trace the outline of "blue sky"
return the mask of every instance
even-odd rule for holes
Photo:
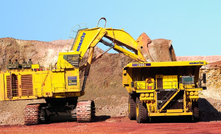
[[[50,41],[62,39],[68,39],[71,28],[75,25],[81,23],[86,23],[89,28],[96,27],[98,20],[102,17],[106,17],[107,21],[107,27],[123,29],[131,35],[136,40],[141,33],[144,32],[152,39],[162,38],[171,39],[177,56],[200,55],[204,56],[211,55],[221,55],[221,46],[219,40],[221,36],[221,0],[155,0],[157,1],[149,0],[83,0],[85,1],[77,0],[1,0],[0,3],[1,6],[0,11],[0,38],[9,37],[26,40],[31,40]],[[99,25],[103,27],[103,22]]]

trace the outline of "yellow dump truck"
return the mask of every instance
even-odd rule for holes
[[[174,61],[172,62],[139,62],[129,63],[123,70],[123,85],[127,90],[129,94],[129,98],[128,100],[129,104],[128,108],[129,112],[129,117],[131,120],[136,119],[138,123],[142,123],[150,121],[151,117],[164,116],[192,116],[195,118],[199,118],[199,110],[198,106],[199,92],[205,88],[204,86],[206,81],[205,75],[201,78],[199,78],[199,71],[200,67],[207,64],[205,61],[182,61],[178,62]]]

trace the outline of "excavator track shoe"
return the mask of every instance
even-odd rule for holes
[[[76,109],[74,109],[71,111],[71,115],[72,119],[77,120],[77,116]]]
[[[76,107],[77,115],[77,121],[80,122],[88,122],[92,121],[95,116],[95,106],[93,101],[92,100],[89,100],[85,101],[79,101],[77,104],[77,109]]]
[[[25,124],[26,125],[34,125],[39,123],[39,108],[40,104],[33,104],[31,105],[27,105],[24,110]]]

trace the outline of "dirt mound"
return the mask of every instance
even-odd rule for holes
[[[153,62],[156,61],[154,62],[170,61],[176,61],[174,49],[173,51],[172,41],[171,40],[161,39],[154,39],[156,40],[151,40],[153,41],[149,44],[148,45],[148,49],[150,50],[148,50],[151,56],[149,57],[151,57]]]
[[[19,59],[18,60],[21,64],[23,59],[25,59],[27,61],[28,59],[32,59],[33,63],[39,63],[40,65],[48,67],[50,64],[54,64],[56,61],[57,63],[58,53],[67,50],[69,50],[71,45],[67,44],[64,44],[58,45],[47,42],[40,41],[36,41],[30,40],[30,41],[14,39],[12,38],[1,38],[0,41],[0,65],[2,69],[4,69],[10,58],[14,63],[15,59]]]
[[[72,39],[68,40],[58,40],[48,42],[56,45],[70,45],[71,46],[74,40]]]
[[[219,61],[213,62],[208,65],[211,67],[216,67],[221,68],[221,60]]]
[[[217,56],[177,56],[177,61],[188,61],[201,60],[205,60],[209,63],[216,62],[216,61],[220,61],[221,60],[221,56],[219,55],[215,55]]]

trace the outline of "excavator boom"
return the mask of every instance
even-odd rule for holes
[[[80,59],[82,59],[88,49],[94,47],[100,42],[107,46],[111,47],[115,50],[128,56],[138,61],[146,61],[141,52],[138,48],[138,43],[126,32],[122,30],[109,28],[105,28],[99,27],[100,28],[84,29],[80,29],[78,32],[74,42],[71,50],[73,51],[80,52]]]

